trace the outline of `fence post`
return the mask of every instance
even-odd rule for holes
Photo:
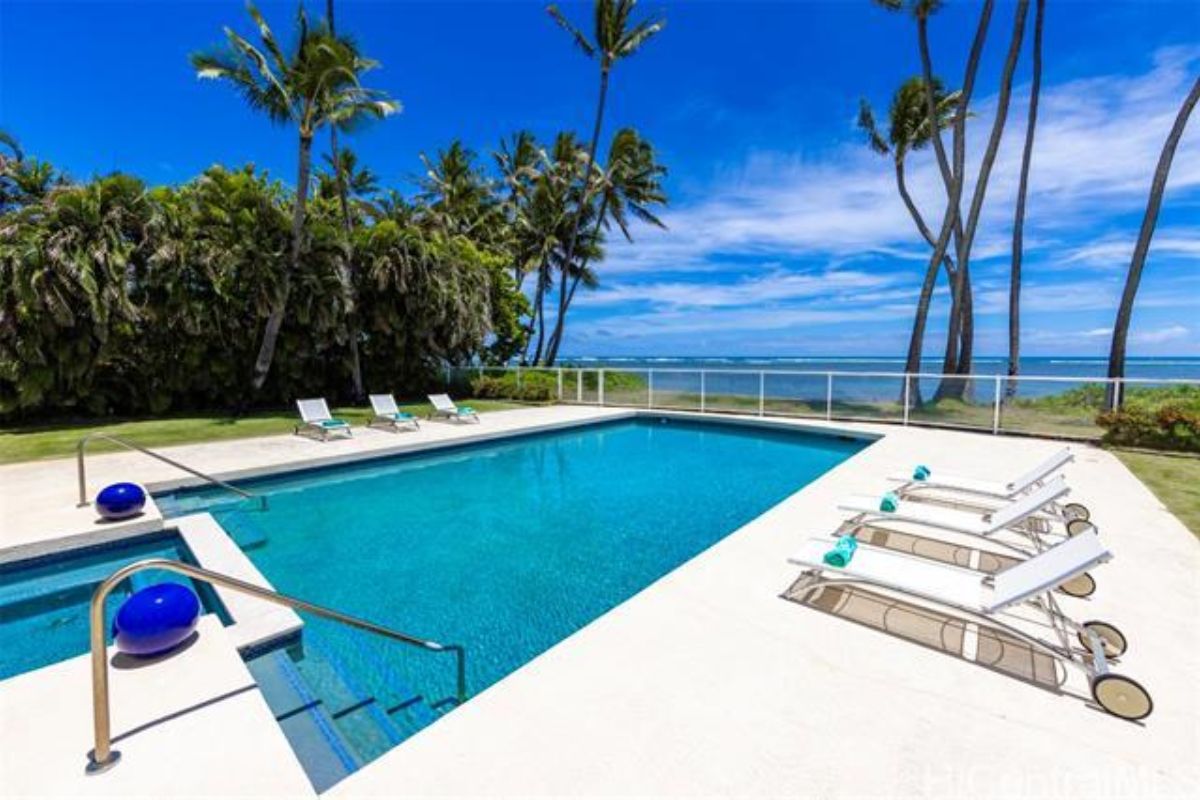
[[[760,371],[759,379],[759,408],[758,412],[760,417],[764,416],[765,410],[765,371]]]
[[[909,424],[910,402],[911,374],[906,372],[904,375],[903,402],[903,425],[906,426]]]
[[[598,370],[598,405],[604,406],[605,370],[602,368]]]
[[[654,372],[651,368],[648,372],[648,392],[647,407],[653,409],[653,382]]]
[[[1119,378],[1113,380],[1112,405],[1110,411],[1116,411],[1121,407],[1122,403],[1123,381]]]
[[[706,409],[706,371],[701,369],[700,376],[700,409],[701,413],[704,413]]]
[[[563,399],[563,371],[560,366],[557,370],[557,398],[560,403]]]
[[[992,432],[995,436],[999,432],[1001,413],[1001,387],[1002,385],[1001,378],[998,374],[994,380],[994,402],[993,415]]]
[[[582,384],[583,384],[582,378],[583,368],[577,368],[576,371],[577,402],[582,404],[583,392]]]
[[[832,398],[833,376],[833,372],[827,372],[826,411],[826,420],[832,420]]]

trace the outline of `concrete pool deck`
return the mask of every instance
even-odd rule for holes
[[[1131,646],[1115,670],[1143,682],[1155,699],[1155,713],[1142,724],[1125,723],[1098,710],[1075,672],[1060,692],[782,597],[800,572],[786,560],[808,536],[832,532],[845,517],[835,506],[846,493],[883,491],[885,476],[928,462],[936,470],[988,476],[1014,475],[1061,445],[1055,442],[896,426],[771,420],[773,424],[826,428],[883,438],[330,790],[330,796],[451,796],[742,795],[978,797],[982,796],[1147,797],[1194,796],[1200,789],[1200,647],[1200,544],[1112,454],[1075,444],[1076,461],[1065,469],[1073,499],[1087,503],[1115,560],[1095,570],[1099,589],[1090,600],[1062,599],[1064,610],[1077,619],[1106,619],[1123,629]],[[408,434],[381,434],[323,445],[283,436],[166,449],[175,458],[224,477],[309,462],[385,453],[409,443]],[[0,499],[5,499],[3,548],[57,539],[54,529],[6,502],[41,490],[73,505],[73,463],[62,461],[0,467]],[[486,414],[482,426],[425,425],[419,436],[437,444],[625,415],[625,410],[553,407]],[[116,475],[152,485],[176,477],[169,468],[133,454],[89,457],[94,486]],[[247,782],[246,793],[289,795],[296,787]],[[113,772],[155,768],[129,759]],[[183,739],[177,747],[205,747],[205,739]],[[27,523],[10,537],[13,517]],[[5,723],[3,738],[21,734]]]

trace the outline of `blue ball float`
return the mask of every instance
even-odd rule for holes
[[[114,637],[119,651],[132,656],[145,657],[163,654],[176,647],[189,637],[195,628],[200,614],[200,601],[189,587],[176,583],[160,583],[137,591],[122,604],[114,621]]]
[[[147,500],[144,490],[136,484],[125,482],[108,485],[100,491],[96,498],[95,505],[99,513],[104,519],[115,520],[131,517],[141,513]]]

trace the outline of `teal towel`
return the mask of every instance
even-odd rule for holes
[[[393,418],[397,420],[403,420],[412,419],[413,417],[411,413],[401,411],[393,414]]]
[[[857,542],[854,536],[846,535],[839,537],[834,547],[823,555],[823,560],[825,564],[838,568],[843,568],[850,562],[857,548]]]
[[[913,475],[913,480],[924,481],[932,474],[929,468],[923,465],[918,465],[915,469]]]
[[[474,409],[468,406],[462,406],[458,408],[458,413],[461,415],[470,415],[476,413]]]
[[[345,421],[338,419],[331,419],[327,420],[324,420],[319,423],[322,426],[327,428],[340,427],[346,427],[349,425]]]
[[[898,496],[893,492],[888,492],[881,498],[880,510],[886,512],[895,512],[898,508],[900,501]]]

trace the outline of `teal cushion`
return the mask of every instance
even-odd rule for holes
[[[348,427],[348,423],[339,419],[330,419],[321,421],[318,423],[323,427],[329,428]]]

